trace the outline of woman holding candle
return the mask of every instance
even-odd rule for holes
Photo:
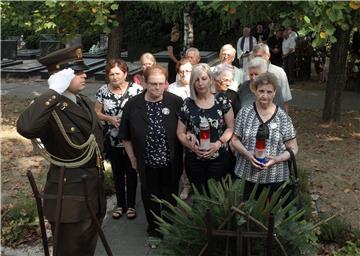
[[[224,92],[215,95],[214,81],[210,67],[206,64],[201,63],[193,67],[190,80],[190,97],[186,99],[180,113],[177,130],[177,134],[179,139],[186,149],[185,160],[185,169],[189,179],[199,191],[202,191],[202,186],[206,186],[207,180],[212,178],[218,181],[229,172],[228,167],[230,154],[227,142],[229,141],[233,133],[234,120],[234,116],[230,101]]]
[[[253,188],[258,181],[259,185],[256,196],[259,196],[262,190],[266,187],[270,188],[269,196],[286,181],[289,179],[289,170],[287,161],[290,157],[289,149],[296,155],[298,151],[298,147],[296,137],[296,133],[290,117],[286,113],[283,109],[274,104],[273,101],[277,87],[277,80],[273,74],[266,72],[258,76],[254,82],[254,86],[256,99],[254,103],[246,106],[241,109],[236,117],[234,135],[231,141],[233,146],[238,153],[237,157],[237,161],[234,172],[237,177],[246,180],[244,194],[244,200],[248,199]]]

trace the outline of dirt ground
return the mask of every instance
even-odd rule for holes
[[[320,196],[319,210],[323,212],[338,213],[342,216],[353,226],[359,228],[360,196],[360,142],[360,112],[356,111],[342,113],[342,121],[335,124],[325,125],[321,123],[321,110],[309,110],[291,109],[290,113],[297,131],[300,150],[297,160],[299,169],[310,173],[312,188],[312,193]],[[33,153],[31,143],[17,134],[15,126],[17,117],[30,101],[8,96],[1,96],[1,112],[2,112],[0,133],[1,143],[1,157],[2,213],[17,200],[31,194],[26,174],[26,170],[32,170],[36,179],[44,180],[48,164],[39,156]]]

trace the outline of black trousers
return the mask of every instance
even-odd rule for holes
[[[214,179],[217,181],[219,181],[229,173],[230,173],[230,168],[231,164],[230,160],[231,152],[227,152],[212,160],[206,159],[197,159],[196,155],[192,153],[186,153],[185,160],[185,169],[188,176],[190,182],[193,183],[199,192],[203,192],[203,186],[208,194],[208,190],[207,181],[210,179]]]
[[[135,208],[136,198],[137,178],[137,174],[136,170],[132,169],[130,161],[128,157],[124,148],[111,147],[109,157],[111,164],[114,183],[116,192],[117,204],[118,207],[129,208]]]
[[[284,58],[284,69],[286,73],[288,80],[289,84],[293,84],[295,80],[295,53],[291,53],[291,54]]]
[[[156,236],[160,237],[160,233],[155,230],[159,227],[155,222],[155,218],[152,213],[153,211],[157,216],[161,216],[161,210],[167,210],[167,208],[162,209],[161,205],[153,201],[152,200],[152,195],[154,195],[160,199],[163,199],[175,206],[176,202],[172,195],[173,194],[177,195],[178,193],[179,181],[173,178],[171,165],[170,164],[164,167],[155,167],[145,166],[146,182],[141,182],[141,191],[143,203],[148,224],[148,228],[147,231],[150,236]]]

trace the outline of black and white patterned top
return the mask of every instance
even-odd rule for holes
[[[266,141],[266,155],[271,155],[275,156],[283,153],[286,149],[284,142],[296,138],[296,132],[293,126],[291,119],[282,108],[276,107],[275,114],[265,123],[269,129],[269,137]],[[259,170],[252,166],[250,161],[246,159],[243,155],[237,153],[237,159],[235,169],[234,171],[237,177],[244,178],[248,181],[255,182],[259,181],[259,184],[281,182],[289,179],[289,170],[287,161],[281,162],[273,165],[269,168],[265,170]],[[262,121],[256,109],[255,102],[253,104],[243,107],[239,112],[236,118],[234,133],[240,140],[246,149],[250,151],[255,151],[256,135],[258,128]]]
[[[126,102],[132,97],[142,92],[144,88],[135,83],[129,82],[128,88],[123,95],[116,94],[112,92],[108,85],[106,84],[100,87],[96,94],[96,100],[102,104],[103,108],[104,114],[111,116],[117,116],[122,117],[122,113]],[[121,141],[118,136],[119,129],[115,127],[110,123],[106,122],[106,126],[105,128],[110,134],[111,146],[116,147],[123,147]]]
[[[231,108],[231,102],[228,97],[225,93],[220,93],[214,96],[214,104],[211,108],[207,109],[203,109],[199,107],[195,104],[194,100],[190,98],[185,98],[183,106],[179,115],[179,119],[183,122],[187,129],[189,131],[193,132],[200,141],[200,122],[202,118],[206,118],[210,126],[210,142],[213,143],[217,141],[222,135],[226,129],[226,125],[224,116]],[[212,159],[218,158],[220,154],[225,153],[228,149],[228,145],[224,144],[211,158]]]
[[[166,108],[164,108],[162,101],[154,102],[150,102],[146,101],[146,112],[147,116],[148,124],[146,131],[145,146],[145,154],[144,158],[145,160],[145,164],[152,167],[163,167],[169,164],[170,160],[170,153],[169,146],[164,126],[163,119],[163,115],[166,111],[170,111]]]

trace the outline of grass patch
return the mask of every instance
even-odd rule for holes
[[[14,247],[20,244],[28,242],[38,238],[37,228],[39,220],[38,219],[36,205],[34,199],[29,197],[26,197],[16,202],[14,205],[10,204],[3,204],[1,211],[2,215],[1,219],[2,223],[1,232],[2,238],[2,242],[4,245]]]
[[[309,178],[310,172],[306,170],[302,169],[298,169],[299,187],[299,199],[301,203],[301,204],[305,211],[304,218],[308,221],[312,220],[312,214],[313,210],[311,205],[312,201],[310,194],[309,185]]]
[[[110,163],[106,161],[105,160],[104,167],[104,189],[106,197],[111,196],[115,193],[115,189],[112,172]]]

